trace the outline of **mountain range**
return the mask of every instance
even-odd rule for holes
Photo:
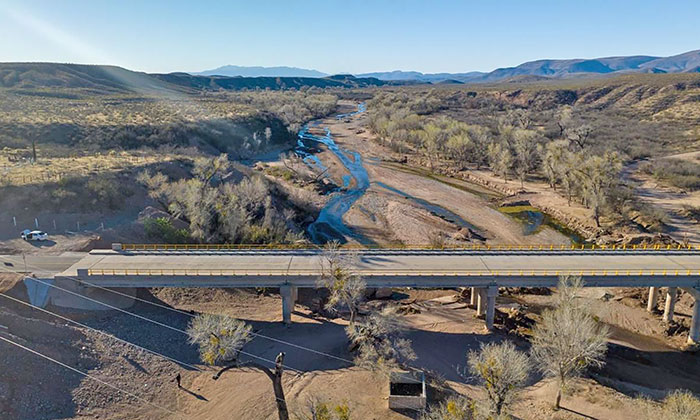
[[[270,67],[252,66],[251,67],[232,65],[226,65],[213,69],[200,72],[195,72],[190,74],[203,76],[256,77],[316,77],[320,78],[329,76],[330,75],[319,71],[285,66]]]
[[[385,81],[408,81],[428,83],[467,83],[496,82],[524,76],[536,76],[550,78],[566,78],[597,77],[605,75],[628,73],[683,73],[700,72],[700,50],[696,50],[668,57],[645,56],[641,55],[597,58],[591,59],[545,59],[527,62],[514,67],[500,68],[490,72],[430,73],[423,73],[415,71],[403,71],[377,72],[354,74],[360,78],[374,78]],[[202,72],[196,74],[234,76],[282,76],[305,77],[325,77],[329,75],[319,71],[289,67],[258,67],[224,66],[219,68]]]
[[[172,73],[162,74],[137,72],[115,66],[54,63],[0,63],[0,88],[31,90],[52,90],[56,88],[77,89],[103,94],[127,92],[154,93],[161,95],[168,95],[187,92],[256,89],[266,89],[277,90],[307,87],[330,88],[358,88],[391,84],[402,84],[407,82],[390,82],[372,78],[360,78],[349,75],[339,75],[324,77],[253,77],[205,76],[186,73]]]

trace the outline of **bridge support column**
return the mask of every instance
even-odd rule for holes
[[[700,344],[700,298],[696,298],[694,303],[693,314],[688,339],[689,344]]]
[[[471,287],[470,305],[472,306],[476,306],[477,302],[477,294],[479,289],[475,287]]]
[[[669,287],[667,291],[665,306],[663,317],[663,321],[669,322],[673,320],[674,316],[674,310],[677,297],[677,287]]]
[[[647,311],[652,312],[656,309],[658,302],[659,292],[659,288],[657,287],[650,287],[649,290],[647,309]]]
[[[282,298],[282,312],[283,322],[286,324],[291,324],[291,317],[294,307],[297,295],[297,286],[284,285],[280,287],[280,294]]]
[[[477,316],[481,316],[485,314],[486,310],[486,302],[487,298],[486,293],[486,289],[482,288],[477,288],[477,297],[476,308]]]
[[[489,331],[491,331],[494,329],[495,309],[496,298],[498,294],[498,287],[494,286],[489,286],[485,291],[487,303],[486,306],[486,326]]]

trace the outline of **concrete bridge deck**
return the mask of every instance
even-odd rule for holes
[[[582,275],[586,287],[651,287],[650,300],[656,299],[660,287],[669,288],[671,307],[667,309],[665,318],[672,319],[677,287],[682,287],[700,299],[700,251],[693,249],[670,249],[606,250],[470,250],[357,250],[355,271],[363,277],[369,287],[412,287],[417,288],[472,287],[477,299],[480,312],[485,312],[488,327],[492,327],[495,298],[499,287],[556,287],[560,275]],[[315,287],[322,270],[322,256],[319,250],[117,250],[94,251],[65,271],[56,275],[56,280],[77,279],[102,287],[116,288],[159,287],[279,287],[283,298],[284,321],[289,321],[298,287]],[[696,304],[691,336],[696,342],[700,337],[700,305]]]

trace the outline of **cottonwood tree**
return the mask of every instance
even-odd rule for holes
[[[513,163],[513,158],[510,150],[499,143],[491,143],[488,147],[489,160],[491,168],[507,182],[508,180],[508,175]]]
[[[494,343],[482,344],[479,351],[470,351],[468,355],[468,371],[479,380],[483,387],[487,398],[487,410],[490,416],[500,417],[507,414],[507,409],[515,400],[519,391],[524,387],[529,374],[530,364],[528,356],[523,352],[517,350],[513,343],[506,341],[499,344]]]
[[[602,156],[593,155],[586,159],[577,172],[581,175],[584,197],[589,206],[593,208],[596,226],[600,228],[600,220],[601,210],[607,203],[609,194],[619,183],[619,173],[622,167],[622,163],[618,154],[609,152]]]
[[[343,252],[338,241],[331,241],[325,245],[321,258],[321,274],[317,284],[320,287],[327,288],[330,293],[328,300],[325,305],[325,309],[331,311],[336,311],[342,306],[344,306],[350,311],[349,324],[354,325],[358,311],[358,307],[364,298],[366,289],[366,284],[360,275],[356,274],[355,269],[357,262],[357,255]]]
[[[346,327],[346,333],[350,341],[352,349],[356,351],[355,361],[357,365],[374,370],[387,372],[397,367],[401,364],[415,359],[415,354],[412,349],[410,340],[400,337],[407,328],[394,306],[387,306],[380,310],[374,310],[354,323]]]
[[[476,164],[478,169],[488,164],[488,147],[492,140],[490,131],[485,127],[477,125],[471,125],[468,130],[470,138],[472,142],[472,147],[470,150],[470,155],[469,159],[472,163]]]
[[[290,420],[282,382],[284,367],[283,363],[285,354],[280,352],[275,360],[275,366],[271,369],[254,361],[241,361],[239,357],[242,349],[251,339],[251,326],[242,321],[224,315],[212,314],[201,314],[192,319],[187,329],[190,343],[199,346],[200,360],[209,365],[224,365],[213,377],[215,381],[225,372],[234,368],[248,366],[259,370],[266,374],[271,381],[278,411],[279,420]]]
[[[560,409],[561,396],[570,379],[580,375],[590,367],[602,367],[605,363],[604,359],[607,347],[608,328],[595,320],[577,297],[582,285],[581,277],[562,276],[559,282],[555,308],[546,310],[542,314],[542,318],[533,328],[531,356],[537,362],[536,366],[540,372],[547,376],[556,378],[558,386],[555,402],[555,408]]]
[[[542,158],[542,170],[548,181],[549,186],[555,190],[559,182],[562,182],[565,174],[569,169],[566,164],[566,156],[569,152],[566,142],[560,140],[548,142],[540,151]]]
[[[531,130],[517,129],[512,132],[512,141],[514,154],[513,159],[513,166],[518,178],[521,182],[521,188],[524,188],[524,181],[527,175],[536,169],[539,162],[538,145],[539,145],[537,133]]]

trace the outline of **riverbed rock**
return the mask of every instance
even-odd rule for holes
[[[470,241],[472,237],[472,234],[469,228],[460,228],[459,230],[452,234],[452,239],[459,241]]]

